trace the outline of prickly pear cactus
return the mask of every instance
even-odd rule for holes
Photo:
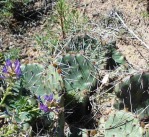
[[[105,124],[105,137],[141,137],[145,136],[146,137],[147,131],[146,133],[144,129],[143,131],[143,129],[140,125],[139,119],[137,118],[131,113],[126,112],[122,111],[119,111],[115,112],[109,116],[109,117]]]
[[[63,78],[66,91],[68,93],[74,94],[79,93],[85,90],[88,91],[95,89],[97,84],[96,75],[96,69],[94,67],[83,55],[79,54],[67,54],[65,55],[60,57],[57,61],[59,69],[61,69],[61,74]]]
[[[28,89],[32,93],[37,96],[41,96],[41,98],[45,95],[49,95],[51,93],[57,93],[57,94],[62,92],[63,88],[63,83],[61,77],[55,68],[51,65],[50,65],[46,68],[43,66],[39,64],[28,64],[24,66],[22,66],[22,68],[24,81],[23,84],[24,88]]]
[[[103,69],[113,69],[117,68],[117,67],[122,65],[123,67],[125,64],[125,67],[128,66],[126,62],[125,58],[116,48],[116,42],[113,42],[106,44],[103,45],[103,43],[93,38],[88,35],[83,35],[85,36],[79,36],[72,38],[70,42],[68,44],[68,48],[66,49],[69,49],[68,52],[81,52],[91,61],[95,63],[98,68]]]
[[[44,83],[48,84],[47,83],[50,85],[48,86],[54,94],[55,93],[61,94],[63,90],[64,86],[63,81],[61,75],[60,75],[58,70],[52,65],[49,65],[46,69],[45,73],[44,74]]]
[[[58,69],[61,70],[61,75],[63,78],[65,89],[65,103],[66,109],[71,110],[72,108],[76,108],[78,110],[74,112],[71,113],[75,113],[78,114],[78,118],[80,114],[83,115],[87,112],[85,112],[85,111],[89,102],[88,93],[89,95],[90,91],[95,89],[97,85],[97,81],[96,79],[97,75],[96,70],[94,67],[83,55],[79,54],[67,54],[62,56],[57,59]],[[83,112],[84,114],[82,114]]]
[[[122,80],[119,84],[117,84],[115,88],[115,92],[117,96],[119,99],[121,108],[124,108],[124,106],[130,110],[133,111],[140,106],[143,107],[145,105],[145,101],[149,98],[148,90],[149,84],[149,73],[145,72],[141,73],[139,73],[131,75],[128,76],[123,79]]]
[[[94,39],[88,35],[84,35],[80,36],[77,36],[71,39],[72,40],[68,43],[69,51],[70,52],[80,52],[84,54],[84,56],[86,56],[90,61],[95,63],[98,67],[98,68],[103,69],[104,69],[104,67],[106,63],[105,54],[105,50],[100,42],[99,42],[95,39]]]
[[[93,51],[98,45],[98,41],[97,40],[92,38],[88,35],[81,35],[83,36],[78,36],[71,39],[71,40],[68,44],[69,50],[74,51],[79,51],[77,52],[82,51],[87,51],[87,49],[90,50],[92,49]]]
[[[112,43],[108,43],[108,44],[104,46],[105,58],[107,59],[106,64],[106,69],[110,69],[112,70],[120,66],[126,69],[128,68],[128,65],[124,56],[117,50],[116,46],[116,42],[110,42]]]
[[[63,101],[63,97],[62,96],[58,96],[62,93],[63,89],[63,84],[62,79],[58,72],[57,73],[57,69],[52,66],[54,65],[50,65],[47,67],[42,66],[44,65],[36,64],[25,64],[27,65],[22,65],[23,81],[23,88],[30,91],[34,96],[38,97],[38,102],[40,102],[40,109],[46,111],[44,107],[48,107],[49,110],[46,110],[50,112],[45,114],[45,112],[41,113],[41,115],[39,118],[40,120],[44,116],[43,120],[42,121],[44,124],[44,126],[53,126],[55,125],[52,125],[55,117],[57,116],[55,112],[59,113],[58,108],[55,107],[62,107],[64,106],[62,102]],[[59,123],[58,126],[57,137],[63,137],[64,118],[64,114],[62,113],[57,117],[59,117],[58,122]],[[56,105],[54,102],[55,100],[59,102]],[[52,94],[54,96],[49,96]],[[50,100],[49,102],[47,101]],[[57,108],[57,112],[56,110]],[[60,134],[62,135],[59,135]]]

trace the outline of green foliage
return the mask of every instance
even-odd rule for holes
[[[65,29],[65,23],[64,25],[65,21],[65,11],[67,10],[68,10],[65,3],[65,0],[59,0],[57,3],[57,9],[56,7],[60,20],[60,24],[63,38],[67,37],[66,36],[66,35],[65,32],[66,34]],[[66,10],[65,9],[66,7]]]
[[[16,91],[15,89],[8,87],[4,93],[3,98],[1,101],[0,109],[4,111],[5,112],[1,112],[1,118],[5,118],[7,122],[8,122],[12,123],[10,124],[12,128],[11,129],[8,124],[8,127],[5,127],[5,123],[2,127],[3,132],[0,131],[2,136],[8,136],[13,134],[16,136],[18,136],[18,131],[20,130],[21,133],[27,133],[26,130],[28,131],[28,134],[31,134],[32,122],[37,118],[41,116],[40,112],[38,108],[38,104],[36,100],[33,96],[31,97],[29,93],[27,95],[27,93],[24,89],[23,93],[20,86],[19,89],[20,87],[19,91]]]
[[[29,125],[39,116],[40,116],[39,110],[37,109],[38,107],[37,101],[32,97],[33,98],[26,96],[16,96],[16,99],[14,98],[7,99],[7,102],[6,103],[8,107],[6,108],[8,109],[10,113],[14,111],[12,110],[16,110],[14,112],[14,114],[12,114],[13,118],[12,121],[13,123],[22,124],[20,123],[24,124],[28,123]]]
[[[5,17],[11,17],[13,15],[12,12],[13,9],[15,4],[19,2],[23,2],[21,3],[26,4],[30,1],[28,0],[22,0],[24,1],[20,0],[2,0],[4,1],[0,1],[0,5],[1,9],[0,13],[0,17],[4,18]]]
[[[20,49],[18,48],[13,48],[11,49],[3,55],[5,55],[5,60],[9,59],[14,60],[21,58],[20,57]]]
[[[47,54],[43,56],[46,56],[48,54],[48,55],[52,55],[55,50],[56,49],[59,42],[58,38],[54,33],[53,35],[51,31],[47,31],[49,32],[45,35],[47,36],[37,35],[35,36],[35,40],[36,40],[38,47],[39,45],[41,50],[43,50],[41,51],[46,50],[46,52]]]
[[[3,17],[8,17],[12,16],[11,9],[12,11],[13,5],[13,1],[11,0],[5,0],[0,2],[1,9],[0,16],[2,17],[5,16]]]
[[[77,9],[75,7],[71,6],[70,1],[64,0],[58,0],[56,4],[56,6],[54,11],[52,15],[50,15],[47,26],[46,31],[47,29],[49,30],[48,34],[50,33],[51,40],[55,39],[55,38],[59,40],[67,38],[69,35],[70,34],[75,34],[79,32],[82,28],[85,23],[87,23],[87,19],[83,16],[81,16]]]
[[[141,14],[144,18],[148,18],[149,17],[149,13],[147,12],[142,12]]]
[[[43,80],[41,76],[42,76],[44,69],[44,67],[42,65],[38,64],[27,64],[23,66],[22,65],[23,76],[24,78],[23,87],[29,90],[30,90],[30,92],[38,96],[40,95],[41,96],[43,94],[44,86],[42,82],[42,80]],[[48,91],[45,90],[47,93],[49,90]],[[41,84],[41,88],[40,86]]]
[[[64,106],[64,101],[63,97],[59,97],[63,90],[63,84],[61,76],[59,74],[56,69],[51,65],[50,65],[47,67],[45,67],[39,64],[28,64],[24,66],[22,66],[23,76],[24,80],[23,85],[24,88],[29,90],[31,93],[37,97],[41,96],[40,97],[43,103],[45,101],[44,96],[46,95],[50,95],[50,93],[53,93],[54,95],[54,99],[60,99],[59,106],[63,108]],[[50,120],[54,120],[57,115],[58,115],[58,119],[57,134],[56,132],[57,137],[64,137],[64,123],[65,123],[64,118],[64,114],[63,110],[60,111],[61,112],[56,112],[56,110],[53,110],[53,112],[51,112],[47,115],[49,116]],[[54,103],[52,100],[51,102],[47,102],[48,107],[54,108],[52,105]],[[48,126],[50,122],[51,121],[48,121]],[[59,111],[57,107],[56,109]],[[55,113],[57,113],[59,114],[55,114]]]
[[[33,5],[35,5],[37,1],[29,0],[1,0],[0,3],[0,23],[3,27],[7,28],[10,32],[10,33],[17,34],[24,34],[27,30],[27,28],[31,26],[33,21],[36,21],[40,19],[40,17],[38,15],[44,10],[43,5],[39,5],[41,6],[40,9],[37,9],[37,7]]]
[[[121,66],[125,67],[123,66],[127,67],[127,63],[125,57],[117,50],[116,46],[116,42],[110,42],[112,43],[108,43],[108,44],[104,46],[105,52],[105,58],[107,59],[106,68],[107,69],[112,69],[112,70],[120,66],[123,67]]]
[[[62,29],[62,35],[64,39],[66,37],[66,33],[73,32],[73,33],[78,31],[77,29],[79,28],[82,23],[80,19],[80,15],[78,11],[73,7],[71,7],[69,1],[65,0],[59,0],[57,3],[56,8],[57,16],[60,23],[61,31]],[[82,17],[83,21],[82,19],[83,23],[87,22],[85,20],[85,17]]]
[[[11,130],[8,130],[12,132],[8,132],[7,129],[8,129],[5,125],[1,128],[7,132],[1,133],[7,136],[12,133],[16,136],[18,136],[19,129],[22,134],[27,133],[26,130],[31,132],[27,134],[31,135],[32,133],[30,129],[34,130],[40,126],[38,120],[42,120],[42,122],[47,130],[50,125],[52,125],[54,129],[54,122],[56,115],[55,113],[59,113],[57,112],[51,112],[47,114],[41,112],[37,105],[41,103],[39,99],[36,98],[40,95],[43,102],[44,100],[44,95],[46,95],[52,92],[58,99],[61,88],[61,78],[53,66],[50,65],[46,70],[42,65],[38,64],[29,64],[25,65],[22,65],[22,73],[23,77],[19,80],[18,80],[13,83],[6,83],[8,84],[2,96],[3,96],[0,103],[0,108],[2,112],[1,115],[0,113],[1,118],[5,118],[12,123],[11,125],[15,127]],[[61,134],[63,133],[64,129],[63,130],[64,122],[64,117],[63,112],[60,117],[60,121],[61,125],[58,130]],[[60,100],[59,104],[63,105],[63,104],[62,100]],[[46,84],[45,82],[46,79]]]

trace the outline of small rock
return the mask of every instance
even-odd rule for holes
[[[10,46],[13,45],[13,42],[10,42],[9,44]]]

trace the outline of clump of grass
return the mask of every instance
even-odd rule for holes
[[[11,18],[12,16],[13,18],[13,10],[16,4],[21,3],[24,5],[25,5],[30,1],[28,0],[3,0],[5,1],[0,1],[0,9],[1,7],[0,14],[0,19],[1,17],[0,22],[1,23],[7,19]]]
[[[14,48],[10,49],[7,53],[6,51],[5,56],[6,59],[10,59],[15,60],[20,58],[20,52],[21,52],[19,48]]]
[[[148,18],[149,17],[149,13],[147,12],[142,12],[142,14],[141,14],[144,18]]]
[[[87,22],[88,22],[88,18],[80,13],[78,10],[72,3],[70,5],[69,1],[65,0],[59,0],[56,4],[53,11],[52,10],[52,15],[49,16],[47,21],[46,22],[43,30],[44,32],[44,34],[39,34],[35,36],[35,39],[37,43],[37,45],[39,45],[42,51],[46,49],[46,53],[50,53],[50,55],[57,50],[58,47],[64,45],[70,37],[79,33],[82,32],[82,29]]]

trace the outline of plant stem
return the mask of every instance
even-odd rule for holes
[[[63,7],[67,6],[65,4],[65,0],[59,0],[58,4],[57,9],[59,16],[60,20],[60,24],[62,32],[62,36],[64,40],[66,38],[65,27],[65,16],[64,11],[65,13],[65,8]]]
[[[11,92],[12,88],[10,87],[9,86],[6,90],[6,92],[5,92],[3,97],[0,103],[0,106],[2,106],[2,105],[5,100],[7,96],[13,94]]]
[[[57,137],[64,137],[64,127],[65,121],[64,114],[64,110],[62,110],[58,115],[58,126],[57,133]]]
[[[67,38],[66,37],[65,31],[64,28],[64,21],[62,16],[60,14],[60,19],[62,32],[63,39]]]
[[[34,108],[36,109],[33,109],[27,112],[31,112],[36,111],[41,109],[38,108]]]

